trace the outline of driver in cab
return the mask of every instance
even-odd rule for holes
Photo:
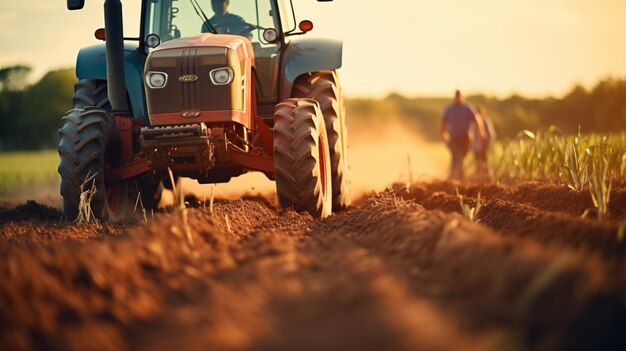
[[[212,7],[215,14],[209,19],[210,23],[219,34],[236,34],[243,35],[243,31],[245,30],[246,24],[245,20],[240,16],[228,12],[228,7],[231,0],[211,0]],[[202,32],[210,32],[210,27],[208,23],[205,23],[202,27]]]

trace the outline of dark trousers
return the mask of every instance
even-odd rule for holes
[[[451,153],[452,159],[450,173],[450,179],[457,180],[463,180],[464,176],[463,162],[466,155],[468,151],[470,142],[469,135],[464,135],[460,136],[451,136],[451,137],[447,145]]]

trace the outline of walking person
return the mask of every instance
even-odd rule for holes
[[[454,97],[454,101],[446,107],[443,114],[440,127],[440,132],[443,140],[450,151],[452,160],[451,164],[450,175],[450,180],[463,180],[464,176],[463,162],[469,150],[470,138],[469,131],[472,124],[477,127],[478,134],[480,139],[485,139],[483,124],[480,120],[480,116],[469,105],[465,103],[461,92],[457,90]]]
[[[496,133],[492,123],[485,110],[482,106],[477,106],[477,112],[482,122],[485,138],[481,139],[476,128],[473,124],[471,128],[473,137],[472,148],[476,162],[476,172],[478,177],[482,179],[489,178],[488,153],[491,146],[496,137]]]

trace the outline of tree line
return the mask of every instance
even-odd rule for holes
[[[479,96],[474,96],[468,101],[483,105],[490,110],[495,124],[500,127],[501,135],[508,137],[514,137],[521,129],[528,129],[533,131],[544,130],[551,126],[556,126],[564,133],[570,134],[578,132],[579,128],[583,132],[590,132],[607,133],[626,129],[626,79],[607,78],[598,82],[595,86],[588,90],[578,84],[564,96],[560,98],[528,99],[515,95],[506,99],[500,100]]]
[[[483,106],[491,118],[500,137],[513,138],[523,129],[534,131],[544,130],[555,125],[564,133],[576,133],[579,129],[584,132],[596,132],[605,133],[626,129],[626,79],[607,78],[600,81],[589,90],[577,85],[565,96],[556,98],[531,99],[516,95],[502,99],[481,95],[468,96],[468,103]],[[0,68],[0,151],[56,148],[61,118],[72,106],[73,85],[76,81],[73,68],[62,69],[50,71],[34,84],[27,84],[32,69],[24,64]],[[421,133],[424,137],[434,140],[439,139],[439,123],[442,110],[451,101],[451,97],[433,98],[410,98],[397,94],[392,94],[383,99],[347,99],[346,104],[348,121],[351,126],[367,127],[368,119],[400,118]]]
[[[17,150],[28,150],[56,148],[61,117],[71,108],[73,91],[73,85],[76,80],[74,69],[70,68],[50,71],[34,84],[28,84],[28,78],[31,72],[31,67],[23,65],[12,66],[0,68],[0,151]]]
[[[577,133],[579,129],[584,133],[589,132],[607,133],[615,131],[626,130],[626,79],[606,78],[601,80],[588,90],[578,84],[562,97],[548,97],[540,99],[533,99],[515,95],[502,99],[481,95],[471,95],[467,97],[467,102],[475,106],[482,106],[493,122],[498,135],[503,138],[515,138],[520,131],[527,129],[534,132],[548,129],[552,126],[556,126],[565,134]],[[361,99],[353,99],[346,102],[349,118],[355,117],[366,122],[370,118],[397,117],[420,132],[422,136],[432,140],[439,140],[439,126],[441,115],[445,106],[451,102],[453,96],[438,98],[410,98],[394,93],[381,100]],[[360,122],[352,120],[351,124],[357,124]]]

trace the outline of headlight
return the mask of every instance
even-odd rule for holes
[[[145,41],[147,46],[151,48],[155,48],[160,45],[160,38],[156,33],[155,35],[154,33],[147,36]]]
[[[148,72],[146,75],[146,83],[150,88],[154,89],[163,88],[167,83],[167,79],[168,77],[166,73],[160,72]]]
[[[218,85],[225,85],[231,83],[234,77],[234,74],[232,69],[228,67],[223,67],[225,68],[220,68],[212,70],[210,73],[210,78],[213,84]]]

